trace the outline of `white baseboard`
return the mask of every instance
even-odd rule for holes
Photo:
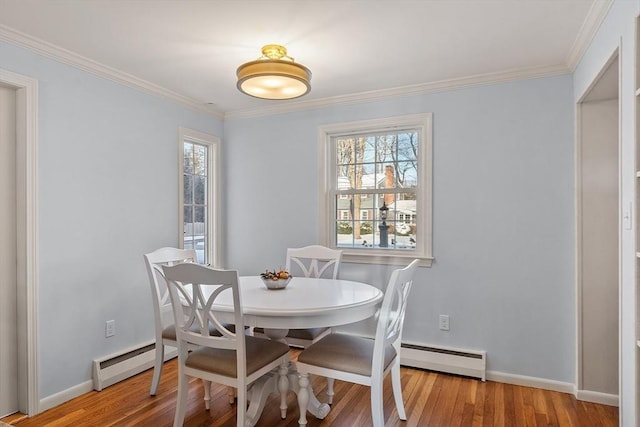
[[[509,384],[537,388],[571,394],[578,400],[618,407],[619,405],[619,396],[616,395],[584,390],[577,390],[574,384],[570,383],[534,377],[506,373],[495,371],[487,371],[487,380]]]
[[[575,395],[578,400],[618,407],[619,405],[619,399],[618,395],[604,393],[584,390],[577,390]]]
[[[525,386],[566,393],[574,395],[577,400],[584,401],[618,407],[619,405],[619,395],[583,390],[576,390],[575,384],[533,377],[524,376],[492,371],[487,371],[487,379],[490,380],[509,384]]]
[[[40,413],[87,393],[94,390],[94,380],[89,380],[71,387],[67,389],[41,399],[40,399],[37,413]],[[171,347],[167,347],[165,353],[164,361],[177,357],[177,349]]]
[[[574,394],[575,390],[575,386],[573,383],[569,383],[535,377],[525,376],[494,371],[487,371],[487,380],[505,383],[508,384],[518,385],[566,393]]]
[[[93,390],[93,381],[89,380],[62,391],[39,400],[38,413],[40,413],[87,393]]]

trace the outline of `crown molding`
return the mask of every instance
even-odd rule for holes
[[[566,60],[567,65],[572,72],[575,70],[583,55],[595,36],[613,3],[613,0],[595,0],[592,4],[590,9],[583,23]]]
[[[593,38],[614,0],[596,0],[592,5],[568,56],[566,65],[545,66],[495,72],[433,82],[324,98],[315,100],[301,100],[273,106],[234,110],[225,112],[218,108],[203,103],[150,82],[87,58],[40,39],[28,35],[0,24],[0,40],[28,49],[55,60],[121,84],[183,105],[196,111],[207,114],[222,120],[229,120],[288,113],[335,106],[377,101],[399,97],[419,95],[474,86],[501,83],[511,81],[565,74],[573,72],[582,55]]]
[[[295,112],[332,106],[353,104],[365,102],[369,102],[401,97],[426,94],[468,87],[502,83],[512,81],[566,74],[572,72],[567,66],[544,66],[474,75],[461,78],[443,80],[434,82],[352,94],[314,100],[296,101],[281,105],[268,107],[230,111],[225,114],[224,119],[229,120]]]
[[[44,56],[115,82],[168,100],[185,106],[193,110],[213,116],[223,121],[224,117],[222,112],[193,99],[182,95],[150,82],[87,58],[37,38],[28,35],[0,24],[0,40],[34,51]]]

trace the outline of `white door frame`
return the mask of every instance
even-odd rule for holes
[[[574,205],[576,214],[575,235],[575,257],[576,321],[576,342],[575,388],[574,395],[580,400],[620,407],[621,397],[620,393],[622,381],[620,374],[622,368],[621,359],[622,349],[620,342],[622,307],[619,300],[618,327],[619,348],[618,369],[619,391],[618,395],[612,395],[590,392],[583,390],[582,323],[582,241],[581,237],[582,223],[581,194],[582,188],[581,171],[582,159],[582,106],[586,97],[614,62],[618,61],[618,192],[618,284],[619,298],[622,294],[622,262],[623,258],[622,247],[622,225],[621,220],[623,211],[622,204],[622,152],[621,121],[622,117],[621,106],[621,44],[618,44],[587,88],[577,101],[575,105],[575,117],[574,164],[575,194]]]
[[[17,312],[18,338],[18,395],[19,410],[31,417],[39,412],[38,366],[37,291],[39,282],[38,253],[38,109],[38,80],[0,69],[0,84],[16,89],[16,136],[17,236]]]

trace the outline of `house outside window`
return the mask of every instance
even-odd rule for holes
[[[196,249],[197,262],[201,264],[208,264],[218,267],[222,267],[219,232],[220,228],[219,201],[220,163],[219,148],[220,142],[218,138],[189,129],[179,128],[179,141],[181,157],[179,169],[180,206],[179,213],[179,246],[188,249]]]
[[[320,181],[320,228],[321,244],[343,250],[343,259],[348,262],[404,264],[410,259],[419,258],[424,266],[432,265],[432,204],[431,193],[432,171],[432,114],[421,114],[323,126],[319,128],[320,160],[324,175]],[[343,215],[348,211],[348,218]]]

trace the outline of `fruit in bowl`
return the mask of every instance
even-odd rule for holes
[[[290,281],[292,277],[286,270],[282,269],[278,271],[271,271],[267,270],[263,273],[259,274],[263,282],[268,289],[283,289],[287,286]]]

